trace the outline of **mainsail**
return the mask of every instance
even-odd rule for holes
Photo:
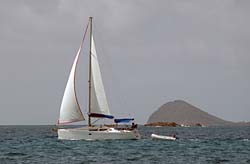
[[[102,80],[101,75],[100,69],[97,56],[95,45],[93,35],[91,37],[91,78],[91,111],[90,116],[92,113],[92,116],[98,116],[98,114],[109,115],[110,115],[109,107],[108,104]],[[113,118],[112,116],[109,118]],[[108,116],[107,116],[108,118],[110,117]]]
[[[84,120],[84,117],[80,109],[80,107],[77,100],[75,89],[75,76],[78,59],[81,51],[81,47],[80,47],[74,61],[69,77],[64,94],[62,101],[60,110],[60,114],[59,118],[58,123],[59,124],[67,123],[80,121]]]

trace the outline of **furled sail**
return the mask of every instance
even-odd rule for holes
[[[80,121],[84,120],[84,117],[80,109],[80,107],[77,100],[75,89],[75,77],[76,69],[78,61],[79,56],[81,51],[81,47],[80,47],[74,61],[69,77],[65,90],[61,105],[59,118],[58,123],[59,124],[67,123]]]
[[[92,113],[93,118],[94,117],[99,115],[97,114],[102,114],[98,116],[108,117],[106,118],[112,118],[112,115],[111,117],[109,116],[110,114],[109,107],[107,101],[103,84],[99,65],[96,51],[95,46],[93,35],[91,37],[91,69],[92,73],[91,80],[91,110],[90,117]]]

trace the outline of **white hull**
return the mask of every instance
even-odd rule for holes
[[[168,140],[176,140],[176,138],[171,136],[165,136],[153,134],[151,134],[151,138],[154,139]]]
[[[86,128],[75,128],[73,129],[58,129],[58,139],[69,140],[110,140],[133,139],[140,139],[140,135],[136,129],[132,130],[117,130],[113,128],[109,128],[105,130],[99,130],[101,131],[95,130],[90,130]]]

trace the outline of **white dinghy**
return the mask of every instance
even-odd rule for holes
[[[166,136],[154,134],[151,134],[151,138],[154,139],[167,140],[172,140],[173,141],[177,139],[176,137],[172,136]]]
[[[85,120],[84,116],[81,110],[78,102],[75,88],[76,70],[79,59],[85,38],[87,32],[89,27],[90,37],[90,42],[89,40],[90,48],[89,52],[88,83],[88,125],[79,128],[63,129],[58,129],[58,139],[75,140],[92,140],[125,139],[140,139],[140,135],[137,129],[134,127],[126,129],[117,129],[114,127],[105,126],[101,125],[93,125],[92,118],[101,119],[108,118],[106,119],[111,119],[115,118],[110,114],[110,112],[101,76],[101,73],[98,61],[92,30],[92,17],[90,17],[89,22],[86,29],[79,49],[74,61],[69,77],[61,104],[60,113],[59,119],[57,124],[62,125],[74,122],[83,121]]]

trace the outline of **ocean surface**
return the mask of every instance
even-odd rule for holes
[[[62,164],[75,163],[102,163],[106,164],[113,163],[122,163],[126,164],[133,163],[183,163],[181,164],[189,163],[232,163],[237,164],[250,163],[250,127],[175,127],[148,127],[140,126],[139,130],[143,138],[139,140],[95,141],[63,141],[57,139],[57,134],[51,130],[55,126],[0,126],[0,164],[23,163],[58,163]],[[164,135],[171,135],[176,134],[180,139],[176,141],[172,141],[152,140],[149,136],[153,133]]]

